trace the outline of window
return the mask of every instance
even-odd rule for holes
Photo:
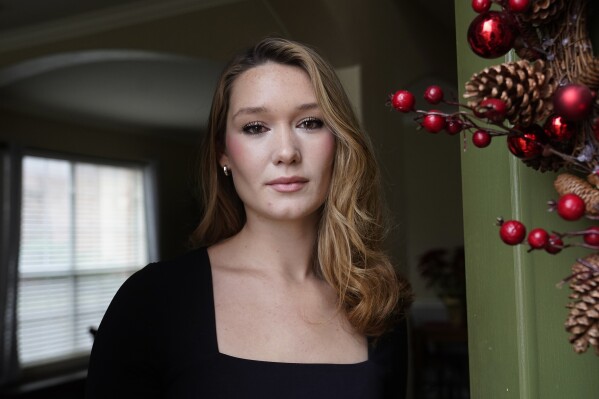
[[[148,262],[148,236],[144,198],[144,174],[141,166],[117,166],[25,155],[22,165],[22,203],[17,305],[18,323],[17,332],[19,362],[23,366],[89,353],[93,340],[88,328],[98,326],[109,303],[116,291],[128,276]]]

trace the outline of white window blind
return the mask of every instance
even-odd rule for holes
[[[89,327],[97,327],[111,299],[127,277],[148,262],[148,239],[144,201],[143,172],[142,167],[114,166],[32,156],[25,156],[22,167],[22,209],[19,263],[18,324],[19,359],[22,366],[79,355],[89,351],[93,342]]]

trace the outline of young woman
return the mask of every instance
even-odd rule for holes
[[[178,259],[149,265],[126,281],[111,304],[98,331],[92,353],[87,390],[88,398],[401,398],[405,396],[407,354],[405,325],[400,317],[410,301],[409,285],[398,277],[381,247],[383,238],[378,171],[367,136],[360,129],[349,102],[331,66],[310,48],[288,40],[269,38],[237,57],[226,67],[218,83],[202,153],[201,178],[204,211],[202,219],[192,237],[197,249]]]

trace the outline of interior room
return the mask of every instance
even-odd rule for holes
[[[409,316],[411,339],[409,396],[413,398],[469,398],[463,245],[464,245],[460,159],[463,144],[461,135],[431,134],[417,128],[411,117],[394,111],[388,104],[390,95],[401,88],[415,92],[418,106],[426,106],[421,94],[430,84],[442,85],[447,97],[459,98],[454,3],[442,0],[419,2],[392,0],[309,0],[298,2],[279,0],[93,0],[86,1],[0,0],[0,91],[1,213],[0,300],[4,343],[0,376],[0,396],[8,398],[82,398],[92,336],[113,294],[128,276],[149,262],[176,257],[190,249],[189,236],[198,222],[197,157],[219,71],[233,54],[267,36],[280,36],[311,45],[333,64],[366,131],[370,134],[383,174],[390,229],[386,245],[399,271],[410,279],[416,297]],[[423,271],[431,251],[437,254],[432,262],[450,262],[457,272],[461,301],[452,305]],[[89,184],[87,202],[76,206],[68,194],[93,181],[100,185]],[[73,248],[88,243],[88,252],[75,254]],[[52,245],[50,260],[39,248]],[[122,194],[130,199],[124,204],[113,199]]]

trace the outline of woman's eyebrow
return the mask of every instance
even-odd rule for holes
[[[245,107],[241,108],[233,115],[232,119],[234,119],[238,116],[242,114],[253,114],[262,113],[267,111],[267,108],[262,106],[257,106],[259,107]]]
[[[256,107],[243,107],[236,111],[232,118],[233,120],[240,115],[245,114],[255,114],[267,112],[269,110],[263,106],[258,106]],[[316,103],[306,103],[298,106],[297,109],[300,110],[309,110],[316,109],[320,106]]]
[[[307,104],[303,104],[297,107],[300,110],[310,110],[318,108],[320,106],[316,103],[305,103]]]

